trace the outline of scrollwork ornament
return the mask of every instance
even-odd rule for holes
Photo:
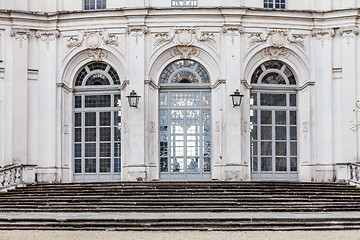
[[[180,58],[183,59],[189,59],[193,56],[199,55],[198,54],[198,50],[194,47],[176,47],[172,52],[172,54],[173,56],[180,55]]]
[[[86,54],[87,58],[91,58],[93,61],[98,62],[103,60],[103,58],[107,58],[107,53],[101,49],[97,49],[93,50],[89,50]]]
[[[148,31],[148,28],[146,27],[127,27],[126,30],[127,33],[131,36],[135,38],[136,45],[137,43],[138,45],[139,39],[139,38],[144,36]]]
[[[247,48],[249,48],[257,44],[262,43],[267,41],[268,37],[267,34],[265,37],[263,33],[252,33],[247,37],[250,39],[249,43],[249,47]]]
[[[47,45],[47,49],[49,49],[50,42],[55,41],[55,39],[59,37],[60,34],[58,30],[53,30],[55,31],[37,31],[35,35],[36,35],[37,39],[38,38],[42,41],[44,41]]]
[[[72,48],[81,46],[84,40],[84,36],[81,37],[77,36],[71,36],[67,41],[67,46],[68,48]]]
[[[195,38],[200,42],[202,42],[206,43],[211,46],[215,48],[216,48],[216,40],[215,33],[211,32],[199,32],[197,37]]]
[[[304,50],[305,50],[305,45],[304,40],[305,42],[306,35],[297,34],[293,34],[290,32],[289,31],[288,37],[289,38],[287,38],[289,42],[298,46]]]
[[[104,43],[107,45],[111,45],[117,47],[119,44],[118,40],[118,36],[115,35],[117,34],[108,34],[106,38],[104,38]]]
[[[23,45],[23,41],[25,41],[29,39],[32,35],[31,31],[27,29],[12,29],[10,35],[16,39],[19,40],[20,47],[24,46]]]
[[[155,48],[165,44],[172,41],[175,37],[175,35],[173,31],[169,31],[171,32],[161,33],[154,34],[156,35],[154,37],[155,41],[154,46]]]
[[[327,41],[332,37],[334,36],[335,32],[333,29],[313,29],[312,32],[312,36],[316,38],[316,39],[321,41],[322,45],[323,48],[326,40]]]
[[[336,32],[347,41],[347,46],[351,45],[350,44],[350,40],[351,38],[355,38],[355,36],[359,34],[359,28],[355,26],[351,27],[347,27],[341,28]]]
[[[282,48],[269,47],[263,50],[263,55],[265,56],[269,56],[271,60],[278,60],[282,55],[285,59],[289,54],[288,49]]]
[[[244,32],[243,28],[241,27],[243,26],[238,26],[240,27],[223,27],[223,33],[228,34],[226,35],[231,37],[231,41],[233,45],[235,42],[235,38],[240,35],[240,34]]]

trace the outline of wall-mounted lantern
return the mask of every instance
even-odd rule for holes
[[[138,96],[136,92],[134,91],[136,90],[133,90],[131,91],[129,96],[125,96],[128,98],[130,108],[131,107],[137,107],[139,102],[139,98],[142,96]]]
[[[244,96],[245,95],[241,95],[239,91],[240,90],[236,90],[233,94],[229,95],[232,97],[233,107],[240,106],[241,104],[242,99]]]

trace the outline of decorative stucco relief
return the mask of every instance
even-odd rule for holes
[[[175,38],[175,35],[173,31],[168,31],[170,32],[157,33],[155,34],[154,39],[155,40],[154,45],[155,48],[170,42]]]
[[[196,37],[196,39],[200,42],[204,43],[216,49],[218,48],[217,45],[216,36],[216,32],[210,32],[202,31],[198,31]]]
[[[118,34],[112,33],[107,34],[105,30],[90,30],[88,31],[84,31],[80,32],[77,36],[70,36],[67,40],[67,47],[70,48],[79,47],[83,44],[89,49],[97,49],[102,45],[100,44],[110,45],[116,47],[119,45],[119,39],[117,35]]]
[[[248,45],[248,49],[255,45],[259,44],[260,43],[266,42],[268,38],[268,36],[266,34],[262,33],[250,33],[252,34],[248,34],[248,38],[249,40]]]
[[[355,36],[359,34],[359,28],[355,26],[351,26],[353,27],[345,27],[341,28],[338,30],[337,31],[338,34],[347,41],[347,46],[351,45],[350,44],[350,40],[351,38],[355,38]]]
[[[285,58],[289,56],[289,51],[285,48],[267,47],[269,48],[265,48],[262,53],[263,57],[268,56],[273,60],[277,60],[281,57]]]
[[[55,41],[55,39],[59,37],[60,34],[58,30],[53,30],[55,31],[37,31],[35,35],[38,38],[42,41],[46,42],[47,46],[47,49],[49,49],[50,42]]]
[[[10,35],[16,39],[19,40],[20,47],[24,46],[23,45],[23,41],[25,41],[29,39],[33,35],[31,31],[28,29],[12,29]]]
[[[194,47],[188,46],[190,47],[184,46],[186,47],[180,46],[176,47],[172,50],[171,53],[172,56],[180,55],[180,58],[183,59],[191,59],[192,56],[196,56],[199,55],[200,52]]]
[[[176,40],[177,44],[183,47],[187,47],[192,45],[195,39],[196,29],[176,29],[175,32],[176,36]]]
[[[101,61],[104,59],[102,58],[107,58],[107,53],[101,49],[88,49],[86,53],[86,57],[92,59],[92,61]]]
[[[307,36],[308,35],[298,34],[292,34],[290,31],[288,34],[288,38],[287,38],[289,42],[295,45],[296,45],[305,51],[306,50],[305,45],[305,40]]]
[[[269,41],[272,47],[277,48],[281,48],[285,46],[287,42],[287,38],[288,32],[287,30],[277,29],[268,29],[267,32],[268,37]]]
[[[231,37],[231,41],[233,45],[235,43],[235,39],[237,36],[241,36],[239,35],[244,32],[243,27],[241,26],[237,26],[239,27],[223,27],[223,33],[227,34],[226,35]]]
[[[139,41],[139,38],[143,37],[148,31],[148,28],[144,26],[140,26],[142,27],[128,27],[126,28],[126,32],[131,36],[135,38],[135,41],[137,45]]]
[[[333,29],[313,29],[312,32],[312,36],[316,38],[316,39],[321,41],[322,45],[323,48],[325,43],[325,42],[329,40],[330,38],[334,36],[335,32]]]

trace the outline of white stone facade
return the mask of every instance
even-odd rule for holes
[[[82,0],[49,1],[45,0],[5,0],[0,2],[0,26],[0,166],[23,164],[36,165],[37,182],[74,182],[74,113],[75,79],[82,68],[91,62],[103,62],[113,67],[119,76],[121,83],[117,89],[122,101],[121,112],[122,124],[121,147],[121,180],[159,180],[159,108],[160,76],[165,67],[176,60],[189,59],[203,65],[210,77],[211,105],[211,180],[251,180],[250,153],[250,92],[253,88],[251,80],[255,70],[263,63],[272,60],[286,64],[295,75],[297,100],[297,181],[331,181],[335,179],[335,164],[360,161],[360,134],[350,130],[360,119],[353,110],[356,102],[360,97],[360,58],[359,13],[360,1],[346,0],[287,1],[287,11],[262,10],[263,2],[259,0],[204,1],[199,0],[196,8],[171,8],[170,0],[121,1],[111,0],[107,2],[107,10],[82,11]],[[141,97],[138,108],[130,108],[125,97],[134,89]],[[241,107],[233,107],[230,96],[237,88],[244,96]],[[275,86],[270,91],[278,91]]]

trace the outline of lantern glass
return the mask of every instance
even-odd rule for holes
[[[132,107],[137,107],[138,105],[140,96],[137,96],[136,92],[133,89],[129,96],[127,96],[129,102],[129,106]]]
[[[241,95],[239,91],[240,90],[236,90],[233,94],[229,95],[232,97],[233,106],[235,107],[236,106],[240,106],[241,104],[242,99],[244,95]]]

